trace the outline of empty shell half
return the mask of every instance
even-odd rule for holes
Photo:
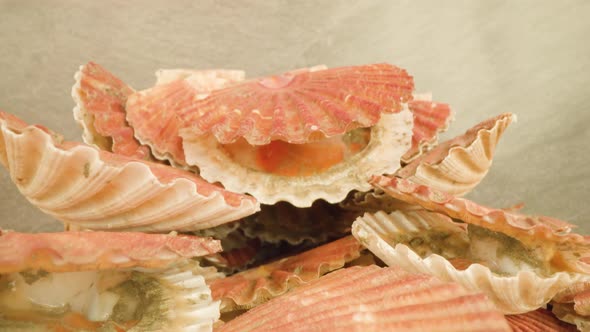
[[[521,243],[504,235],[495,233],[474,225],[454,223],[451,218],[440,214],[421,210],[400,212],[367,214],[358,218],[353,225],[353,234],[365,246],[388,265],[401,267],[411,272],[431,274],[443,280],[456,282],[471,290],[483,292],[494,302],[498,309],[507,314],[524,313],[539,308],[547,303],[559,292],[581,280],[590,280],[589,275],[547,270],[532,250]]]
[[[512,331],[504,317],[483,294],[466,290],[456,283],[443,282],[433,277],[421,274],[411,274],[396,267],[380,268],[373,265],[364,267],[353,267],[339,270],[252,309],[220,327],[219,332],[240,331],[309,331],[310,327],[318,331]]]
[[[104,230],[134,230],[152,232],[176,230],[188,231],[208,228],[235,220],[251,214],[259,209],[258,203],[251,197],[229,192],[205,181],[195,174],[167,166],[105,152],[79,143],[65,142],[57,135],[39,126],[30,126],[8,113],[0,113],[0,162],[8,169],[11,178],[23,195],[34,205],[73,228]]]
[[[133,89],[96,63],[91,62],[81,67],[75,75],[76,82],[72,89],[72,96],[77,105],[73,111],[75,120],[83,127],[83,138],[86,143],[97,147],[103,150],[126,156],[147,160],[151,159],[149,147],[142,145],[134,138],[134,129],[127,124],[125,107],[128,97],[136,92]]]
[[[442,143],[414,160],[396,172],[396,176],[408,179],[416,183],[426,185],[456,195],[461,195],[465,194],[475,187],[483,179],[490,169],[495,151],[500,138],[510,123],[516,120],[515,116],[509,113],[505,113],[482,122],[470,129],[464,134]]]
[[[215,252],[221,248],[216,241],[192,237],[133,233],[79,232],[37,234],[24,234],[4,231],[0,236],[0,272],[0,312],[0,329],[14,331],[126,330],[124,331],[211,331],[213,323],[219,318],[219,302],[212,300],[210,291],[206,284],[206,277],[213,275],[210,268],[202,268],[194,261],[188,258]]]

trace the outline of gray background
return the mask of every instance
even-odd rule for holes
[[[72,117],[73,102],[70,96],[74,73],[80,65],[91,60],[101,64],[138,90],[153,85],[155,70],[159,68],[243,68],[252,77],[320,63],[333,66],[388,62],[404,67],[414,76],[418,92],[432,91],[435,99],[452,104],[456,119],[446,137],[457,135],[481,120],[506,111],[515,112],[520,120],[509,128],[500,145],[491,172],[469,197],[479,202],[502,207],[525,201],[525,212],[555,216],[580,225],[582,233],[590,233],[588,192],[590,188],[589,148],[590,138],[590,1],[222,1],[0,1],[0,109],[16,114],[28,122],[44,124],[71,139],[79,139],[81,132]],[[57,230],[61,224],[40,212],[21,197],[4,170],[0,170],[0,219],[2,227],[25,231]]]

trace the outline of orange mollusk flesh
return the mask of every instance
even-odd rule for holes
[[[346,160],[364,149],[370,141],[370,130],[366,128],[359,128],[342,135],[328,138],[318,139],[309,143],[301,144],[292,144],[279,140],[273,141],[269,144],[257,146],[250,145],[244,138],[230,144],[221,145],[232,160],[244,166],[255,170],[282,176],[308,176],[321,173],[329,168]]]

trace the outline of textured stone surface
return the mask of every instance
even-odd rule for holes
[[[154,71],[159,68],[210,68],[219,67],[244,69],[250,77],[321,63],[331,66],[388,62],[404,67],[415,77],[418,91],[432,91],[435,99],[449,103],[454,109],[456,119],[446,137],[461,133],[472,125],[493,115],[508,111],[516,113],[519,121],[509,128],[499,147],[490,174],[469,197],[479,202],[501,207],[526,202],[525,212],[554,216],[581,225],[581,232],[590,233],[590,208],[586,195],[590,190],[590,147],[590,55],[590,44],[586,42],[590,28],[590,2],[582,0],[554,1],[386,1],[234,1],[126,1],[77,2],[63,0],[28,2],[0,0],[0,109],[16,114],[29,122],[42,123],[72,139],[78,139],[82,133],[72,118],[73,102],[69,94],[77,67],[90,60],[101,64],[135,88],[146,88],[155,82]],[[60,224],[43,215],[22,198],[4,171],[0,171],[0,227],[23,231],[60,229]]]

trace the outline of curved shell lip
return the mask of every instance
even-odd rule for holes
[[[71,142],[62,142],[61,138],[42,127],[28,125],[14,116],[0,112],[0,160],[8,168],[11,177],[23,195],[33,204],[52,216],[79,229],[158,231],[180,230],[187,231],[208,228],[242,218],[259,210],[259,204],[253,197],[232,193],[207,182],[194,174],[162,165],[100,151],[93,147]]]
[[[4,230],[0,230],[0,273],[12,273],[30,270],[43,270],[47,272],[60,272],[83,271],[128,268],[166,268],[171,264],[180,262],[190,258],[213,254],[222,250],[220,242],[209,238],[202,238],[184,235],[166,234],[151,234],[127,232],[118,233],[108,232],[68,232],[46,233],[22,233]]]
[[[408,102],[409,107],[413,114],[414,118],[414,123],[412,141],[412,146],[401,158],[402,164],[407,164],[425,153],[438,143],[438,135],[447,130],[454,119],[454,113],[448,104],[432,101],[432,96],[429,92],[425,94],[413,94],[413,100]]]
[[[475,187],[484,178],[492,164],[493,157],[497,143],[509,125],[517,119],[515,115],[510,113],[503,113],[478,124],[461,135],[444,142],[418,157],[408,164],[398,170],[395,175],[412,181],[419,184],[427,185],[454,195],[461,195],[465,194]]]
[[[151,88],[136,92],[129,96],[125,105],[126,109],[126,119],[134,128],[134,138],[143,145],[148,146],[156,159],[169,162],[176,167],[197,172],[198,170],[187,165],[182,147],[182,140],[178,131],[182,126],[182,122],[179,118],[174,107],[184,103],[192,104],[195,99],[202,99],[215,90],[235,84],[239,81],[244,79],[244,71],[219,69],[211,70],[162,69],[156,72],[156,85]]]
[[[80,66],[78,71],[74,74],[75,83],[72,88],[71,95],[76,105],[73,110],[74,118],[83,130],[82,140],[87,144],[111,152],[150,161],[152,157],[148,147],[139,143],[134,137],[134,129],[127,124],[125,119],[126,115],[125,105],[127,98],[135,92],[134,90],[98,64],[90,62],[85,65]]]
[[[483,291],[495,304],[497,308],[506,314],[518,314],[534,310],[548,303],[557,293],[578,282],[590,280],[590,276],[578,273],[560,272],[555,272],[547,276],[541,276],[531,270],[520,270],[514,275],[501,275],[493,272],[487,267],[478,263],[472,263],[465,269],[458,269],[448,260],[439,254],[431,253],[426,257],[422,257],[408,246],[401,243],[390,244],[383,237],[390,227],[402,233],[411,231],[416,232],[429,227],[427,222],[422,221],[406,225],[400,220],[397,226],[397,218],[390,217],[400,212],[396,212],[389,214],[368,214],[364,217],[359,217],[353,224],[353,235],[370,251],[390,266],[399,266],[408,271],[415,273],[424,273],[435,276],[444,280],[456,282],[473,291]],[[463,228],[463,225],[443,224],[447,227]],[[536,292],[530,292],[531,288],[535,288]],[[366,220],[367,215],[372,217]]]
[[[201,136],[214,136],[217,142],[224,144],[234,143],[238,138],[243,138],[251,145],[265,145],[274,140],[280,140],[293,144],[307,143],[315,136],[330,137],[343,134],[353,129],[373,126],[379,121],[382,114],[399,112],[402,104],[411,100],[414,86],[413,79],[404,69],[385,63],[370,65],[342,67],[328,69],[323,66],[298,69],[274,76],[251,79],[226,88],[213,91],[205,98],[182,110],[179,115],[185,124],[183,138],[196,139]],[[382,85],[381,89],[389,90],[385,93],[363,96],[358,96],[353,92],[340,88],[329,87],[330,82],[341,87],[347,76],[352,76],[354,84],[360,85],[360,81],[365,81],[365,85],[358,88],[365,91],[369,85],[377,86]],[[318,114],[312,114],[308,105],[310,92],[314,98],[327,98],[321,101],[311,99],[317,105],[328,108],[321,112],[324,120],[318,118]],[[293,113],[302,107],[305,113],[295,124],[286,122],[292,121]],[[289,107],[281,104],[283,98],[295,98],[294,105]],[[356,112],[337,105],[337,103],[352,104],[357,107]],[[280,94],[274,92],[292,88],[293,84],[301,90]],[[260,100],[267,102],[277,102],[277,105],[260,104]],[[236,105],[225,104],[237,98]],[[367,74],[362,71],[374,71],[378,73]],[[338,71],[344,71],[345,75],[337,75]],[[330,119],[330,125],[324,123],[325,119]],[[312,86],[302,86],[310,81]],[[383,98],[384,94],[390,94],[389,98]],[[378,101],[370,100],[375,97]]]
[[[279,201],[286,201],[298,207],[309,207],[315,200],[322,199],[330,203],[337,203],[344,199],[351,190],[368,191],[371,187],[367,181],[373,174],[389,174],[395,172],[399,167],[399,158],[409,148],[411,139],[412,116],[408,109],[404,108],[402,112],[390,114],[383,114],[380,122],[371,128],[371,140],[365,149],[353,156],[347,161],[333,166],[325,172],[306,177],[293,177],[273,175],[244,167],[232,161],[228,155],[223,152],[221,147],[214,137],[210,136],[198,138],[191,138],[184,136],[183,144],[187,160],[190,164],[198,166],[202,177],[211,182],[220,182],[229,191],[250,194],[263,204],[271,205]]]

